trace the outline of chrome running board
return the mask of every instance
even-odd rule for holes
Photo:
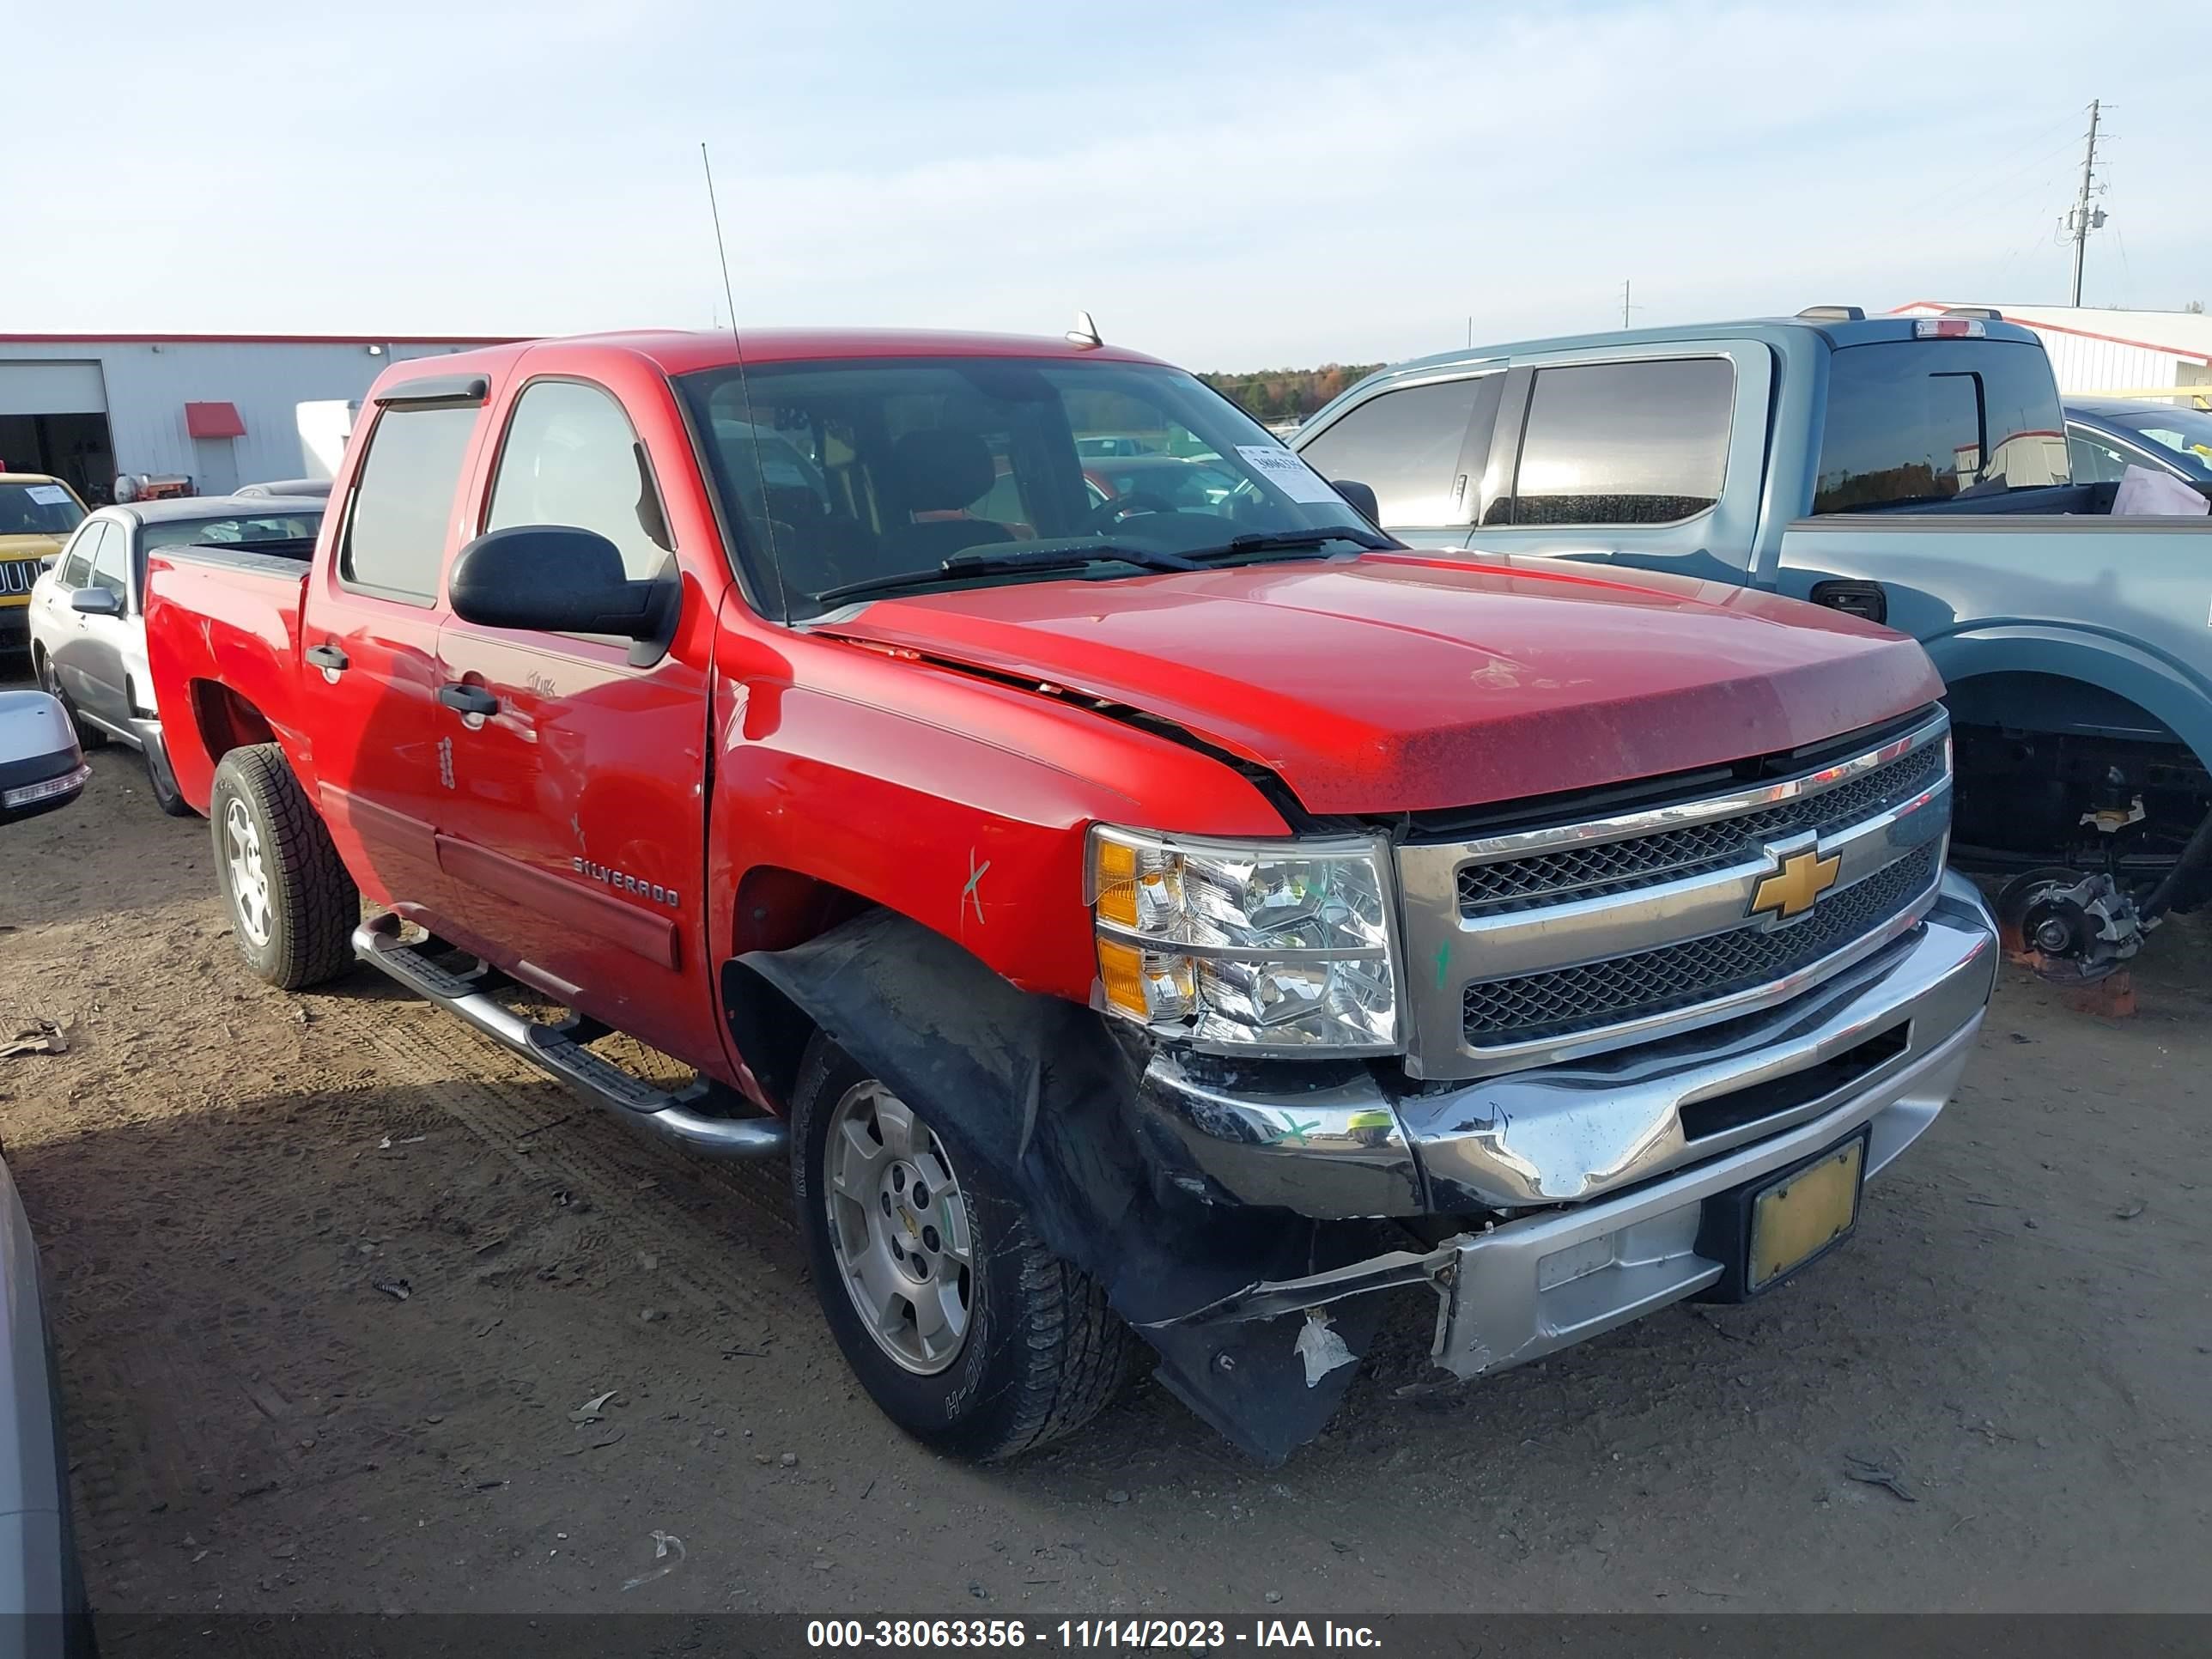
[[[743,1158],[776,1157],[787,1152],[788,1133],[785,1123],[775,1118],[728,1118],[695,1109],[708,1091],[702,1085],[677,1094],[657,1089],[583,1046],[565,1030],[526,1018],[498,1002],[480,982],[455,975],[401,940],[399,918],[387,915],[364,922],[351,936],[357,957],[598,1102],[634,1127],[713,1158]]]

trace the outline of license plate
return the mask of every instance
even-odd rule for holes
[[[1760,1289],[1814,1259],[1849,1235],[1857,1220],[1866,1142],[1863,1134],[1758,1194],[1753,1202],[1746,1285],[1751,1291]]]

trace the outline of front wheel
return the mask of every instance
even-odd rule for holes
[[[282,989],[298,989],[334,977],[352,962],[351,935],[360,919],[359,891],[339,859],[324,826],[276,744],[266,744],[231,750],[216,771],[209,807],[217,873],[240,955],[257,976]]]
[[[39,686],[59,703],[70,720],[82,749],[86,750],[105,746],[109,740],[106,732],[85,722],[61,684],[57,670],[51,657],[41,651],[37,656],[36,676]]]
[[[1014,1456],[1082,1426],[1109,1403],[1128,1376],[1135,1340],[1092,1280],[1044,1249],[1015,1196],[963,1144],[954,1125],[911,1105],[820,1033],[805,1054],[793,1103],[793,1175],[797,1213],[824,1316],[849,1365],[879,1409],[911,1434],[951,1455],[981,1460]]]

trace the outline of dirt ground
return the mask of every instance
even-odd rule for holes
[[[1425,1305],[1415,1297],[1326,1437],[1276,1471],[1249,1465],[1151,1384],[1075,1441],[1008,1468],[970,1469],[919,1450],[860,1398],[816,1312],[779,1167],[716,1167],[641,1141],[483,1040],[366,974],[304,997],[267,990],[241,969],[215,897],[207,826],[159,816],[133,757],[108,750],[76,807],[0,832],[0,1027],[61,1021],[69,1052],[0,1060],[0,1134],[46,1255],[70,1430],[79,1533],[92,1601],[104,1613],[396,1609],[958,1613],[1290,1611],[2212,1608],[2212,1547],[2211,959],[2203,927],[2169,927],[2146,956],[2138,1018],[2103,1022],[2008,969],[1960,1099],[1870,1196],[1852,1246],[1756,1306],[1672,1310],[1562,1357],[1474,1386],[1427,1389]],[[682,1539],[681,1565],[647,1583],[655,1531]],[[1852,1478],[1854,1456],[1895,1474],[1903,1491]],[[612,1390],[599,1422],[573,1421],[580,1403]]]

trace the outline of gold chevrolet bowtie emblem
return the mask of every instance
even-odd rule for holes
[[[1840,866],[1839,854],[1821,859],[1815,851],[1808,849],[1784,859],[1776,872],[1762,878],[1756,889],[1749,911],[1753,916],[1771,913],[1785,921],[1810,908],[1819,896],[1835,883]]]

